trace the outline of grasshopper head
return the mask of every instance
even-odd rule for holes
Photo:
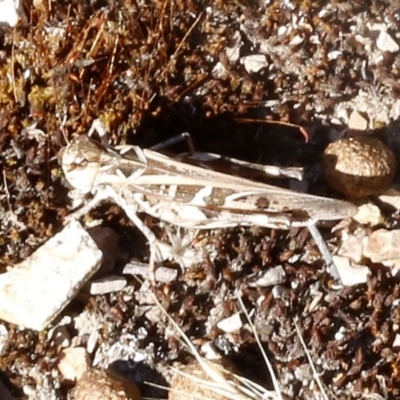
[[[100,146],[85,136],[83,136],[71,142],[63,151],[60,164],[66,179],[70,185],[81,193],[84,194],[91,192],[94,186],[99,170],[100,166],[99,162],[102,150]]]

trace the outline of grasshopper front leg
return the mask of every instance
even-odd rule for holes
[[[156,280],[155,277],[155,273],[156,265],[165,259],[163,256],[164,251],[162,251],[164,247],[171,247],[157,238],[154,233],[137,215],[138,211],[138,206],[136,202],[128,202],[125,197],[112,190],[110,198],[123,209],[126,215],[129,219],[136,227],[143,234],[147,240],[150,251],[149,268],[150,282],[154,285]]]
[[[64,222],[67,223],[72,220],[79,219],[83,216],[86,215],[103,201],[111,200],[117,204],[122,208],[129,219],[146,238],[150,249],[149,270],[150,279],[153,285],[155,282],[155,270],[157,264],[175,254],[171,246],[157,239],[157,238],[151,229],[137,216],[138,208],[137,203],[129,203],[111,187],[106,186],[96,191],[93,198],[87,202],[80,208],[68,216],[66,218]],[[166,257],[163,254],[169,254],[170,256]]]

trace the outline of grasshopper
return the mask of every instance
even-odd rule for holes
[[[280,229],[288,229],[292,227],[308,227],[330,269],[331,274],[337,279],[338,277],[329,252],[316,226],[317,221],[342,219],[353,216],[357,209],[355,205],[344,201],[295,192],[241,177],[211,170],[174,159],[151,149],[143,149],[137,146],[123,146],[113,148],[101,145],[85,136],[82,136],[72,142],[62,151],[61,164],[66,179],[73,188],[71,196],[81,202],[87,196],[93,197],[70,217],[78,218],[85,214],[103,200],[111,200],[120,206],[129,218],[146,237],[150,246],[150,274],[154,282],[154,263],[160,261],[160,242],[146,224],[138,217],[138,213],[145,213],[176,227],[200,229],[215,229],[239,226],[257,226]]]

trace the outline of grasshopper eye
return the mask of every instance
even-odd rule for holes
[[[71,186],[75,189],[79,190],[82,194],[88,193],[92,190],[98,173],[99,167],[98,163],[90,162],[86,158],[80,154],[73,154],[72,149],[68,149],[64,153],[62,157],[61,164],[62,169],[66,179]]]
[[[81,170],[86,168],[88,164],[88,161],[85,159],[80,160],[75,160],[68,165],[68,167],[70,170],[79,169]]]
[[[79,190],[83,194],[91,192],[95,184],[98,173],[98,166],[87,162],[85,166],[79,165],[64,167],[62,168],[66,179],[71,186],[75,189]]]

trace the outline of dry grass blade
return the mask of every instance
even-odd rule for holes
[[[240,294],[236,291],[236,296],[238,300],[240,306],[251,328],[255,338],[258,346],[262,355],[271,377],[275,391],[279,400],[282,400],[282,395],[279,386],[279,384],[271,364],[261,344],[261,342],[257,333],[254,325],[251,321],[250,317],[244,305]]]
[[[205,378],[200,378],[176,368],[172,368],[173,372],[189,380],[201,389],[216,395],[222,396],[225,399],[235,400],[238,399],[244,400],[253,399],[255,400],[263,398],[262,394],[254,392],[251,388],[247,389],[243,385],[241,381],[243,378],[227,370],[222,366],[211,362],[207,362],[211,371],[213,371],[211,375],[207,374]],[[197,394],[193,397],[200,398],[208,398],[207,396],[199,395]],[[185,393],[186,397],[189,393]]]
[[[319,388],[321,393],[324,400],[329,400],[329,398],[326,393],[324,387],[323,383],[321,381],[310,354],[307,348],[303,338],[301,334],[300,330],[296,321],[294,321],[294,324],[301,344],[304,350],[312,370],[314,378]]]
[[[178,333],[185,346],[195,358],[202,371],[205,373],[206,379],[200,379],[192,374],[186,374],[184,371],[174,370],[180,375],[195,381],[201,388],[209,391],[230,400],[281,400],[282,396],[274,391],[270,391],[259,385],[243,377],[229,371],[222,366],[209,361],[200,355],[196,348],[184,332],[164,308],[154,295],[154,300],[162,312],[173,326]],[[198,398],[196,395],[192,398]]]

